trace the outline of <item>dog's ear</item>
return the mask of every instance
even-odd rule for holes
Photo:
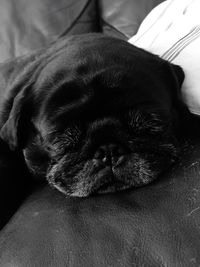
[[[172,69],[174,73],[175,77],[176,78],[178,87],[181,88],[182,85],[185,77],[184,71],[183,70],[179,65],[171,64]]]
[[[9,116],[7,120],[3,125],[0,131],[0,136],[9,146],[11,150],[14,150],[20,145],[18,144],[23,142],[19,142],[19,132],[22,132],[23,124],[23,119],[24,121],[26,116],[27,117],[26,111],[24,107],[25,107],[26,97],[26,88],[19,93],[17,95],[14,99],[12,107]],[[27,125],[23,130],[27,132]],[[20,137],[21,141],[24,138]]]
[[[170,73],[172,74],[173,78],[173,83],[170,83],[169,88],[171,92],[173,105],[173,116],[174,120],[173,124],[175,129],[177,133],[181,135],[190,129],[189,125],[191,120],[191,116],[192,116],[187,105],[183,100],[182,87],[184,81],[185,75],[183,69],[178,65],[174,65],[176,64],[169,63],[170,68]]]
[[[182,97],[181,88],[184,81],[185,75],[183,69],[178,65],[173,64],[167,61],[165,61],[164,64],[165,64],[165,68],[163,68],[163,73],[165,77],[167,88],[168,92],[171,94],[171,98],[173,102],[175,101],[182,102]]]
[[[181,88],[185,78],[185,74],[182,68],[178,65],[172,64],[170,63],[171,72],[174,77],[174,79],[176,82],[176,86],[178,90],[179,94],[181,89]]]
[[[0,136],[9,146],[11,150],[15,150],[22,147],[26,137],[30,122],[29,117],[31,113],[31,97],[32,85],[34,80],[34,76],[38,65],[38,60],[35,59],[35,56],[27,56],[27,57],[8,62],[0,67],[1,79],[0,86],[0,90],[3,96],[2,97],[0,115]]]
[[[67,47],[68,39],[64,38],[62,42],[56,42],[29,55],[17,58],[12,60],[5,63],[0,64],[0,137],[9,145],[12,150],[19,148],[23,148],[23,145],[25,141],[27,132],[31,126],[30,120],[31,108],[34,105],[31,105],[31,97],[33,100],[33,92],[32,88],[37,76],[46,64],[46,60],[62,50],[66,45]]]

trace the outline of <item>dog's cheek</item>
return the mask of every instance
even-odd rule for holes
[[[48,153],[37,147],[31,146],[32,147],[25,148],[23,151],[25,161],[28,168],[33,177],[38,180],[38,179],[44,181],[46,178],[47,169],[49,168],[50,160]]]
[[[66,195],[70,195],[71,191],[76,179],[75,180],[76,175],[83,167],[83,163],[77,163],[77,161],[76,161],[78,157],[77,153],[72,153],[68,155],[65,155],[59,159],[55,159],[50,162],[47,170],[46,175],[47,180],[50,185]]]
[[[47,176],[47,180],[51,186],[57,189],[61,192],[68,196],[81,197],[86,197],[92,193],[96,183],[98,182],[98,171],[96,174],[94,164],[92,160],[88,160],[80,162],[76,164],[69,164],[67,157],[63,157],[60,161],[53,165],[49,168]]]
[[[163,159],[165,158],[162,159],[154,154],[142,153],[131,153],[127,158],[126,162],[119,168],[114,168],[113,170],[114,174],[118,181],[119,181],[125,184],[127,189],[128,188],[135,187],[139,187],[150,183],[156,179],[157,179],[160,174],[164,171],[165,171],[167,166],[169,166],[169,161],[168,163]],[[163,164],[165,161],[165,165]],[[121,189],[118,190],[121,191]]]

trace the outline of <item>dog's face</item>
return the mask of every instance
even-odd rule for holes
[[[159,58],[124,41],[95,34],[74,37],[61,41],[29,64],[22,77],[27,76],[24,88],[19,90],[19,78],[11,91],[16,92],[8,97],[9,101],[4,105],[5,121],[1,131],[1,137],[14,147],[21,146],[27,166],[35,176],[46,176],[49,183],[67,195],[83,197],[95,193],[102,193],[118,191],[132,187],[146,184],[152,181],[175,161],[178,153],[176,135],[179,118],[186,110],[179,97],[180,87],[184,77],[182,70],[177,66],[171,64]]]

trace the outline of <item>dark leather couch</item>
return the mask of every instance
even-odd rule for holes
[[[2,227],[0,234],[0,266],[5,267],[10,266],[15,267],[40,266],[101,267],[107,266],[118,267],[151,267],[162,266],[179,267],[200,266],[200,138],[191,136],[180,161],[174,168],[151,184],[141,188],[111,195],[98,196],[82,199],[66,198],[46,185],[36,185],[29,182],[29,177],[18,184],[15,178],[20,167],[18,162],[13,168],[6,165],[8,161],[12,167],[14,158],[2,148],[0,152],[0,186],[5,189],[0,198],[0,223]],[[151,9],[161,1],[139,0],[101,0],[97,1],[77,0],[20,0],[16,1],[8,0],[1,0],[0,5],[0,61],[16,56],[28,53],[37,49],[65,34],[74,34],[95,31],[100,31],[126,40],[135,33],[142,20]],[[13,173],[12,184],[7,183],[5,177]],[[27,190],[26,196],[20,194],[22,188]],[[26,176],[26,170],[22,168],[23,176]]]

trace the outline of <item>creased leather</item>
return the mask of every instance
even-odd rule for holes
[[[66,198],[54,190],[47,187],[39,189],[29,197],[0,234],[0,266],[57,266],[84,267],[93,266],[97,267],[104,266],[122,267],[139,266],[150,267],[171,266],[199,266],[200,262],[200,182],[199,176],[200,166],[200,139],[197,143],[189,145],[179,165],[172,170],[159,180],[152,184],[142,188],[112,195],[98,196],[85,199]]]
[[[27,1],[21,0],[16,1],[8,0],[0,0],[0,7],[0,63],[12,57],[24,55],[36,50],[55,40],[64,33],[69,34],[85,33],[97,30],[97,21],[98,19],[96,11],[96,3],[92,0],[56,0],[58,1],[50,0],[25,0]]]
[[[157,5],[164,1],[162,0],[132,0],[99,0],[99,5],[101,13],[101,23],[103,32],[110,35],[116,35],[120,38],[127,39],[131,37],[136,33],[139,26],[146,15]]]
[[[139,1],[135,0],[74,0],[42,0],[20,0],[16,1],[8,0],[0,0],[0,63],[10,58],[27,54],[36,50],[57,39],[60,35],[67,34],[76,34],[97,31],[101,31],[106,34],[118,37],[126,40],[135,34],[140,24],[144,18],[151,10],[155,6],[164,0],[143,0]]]

